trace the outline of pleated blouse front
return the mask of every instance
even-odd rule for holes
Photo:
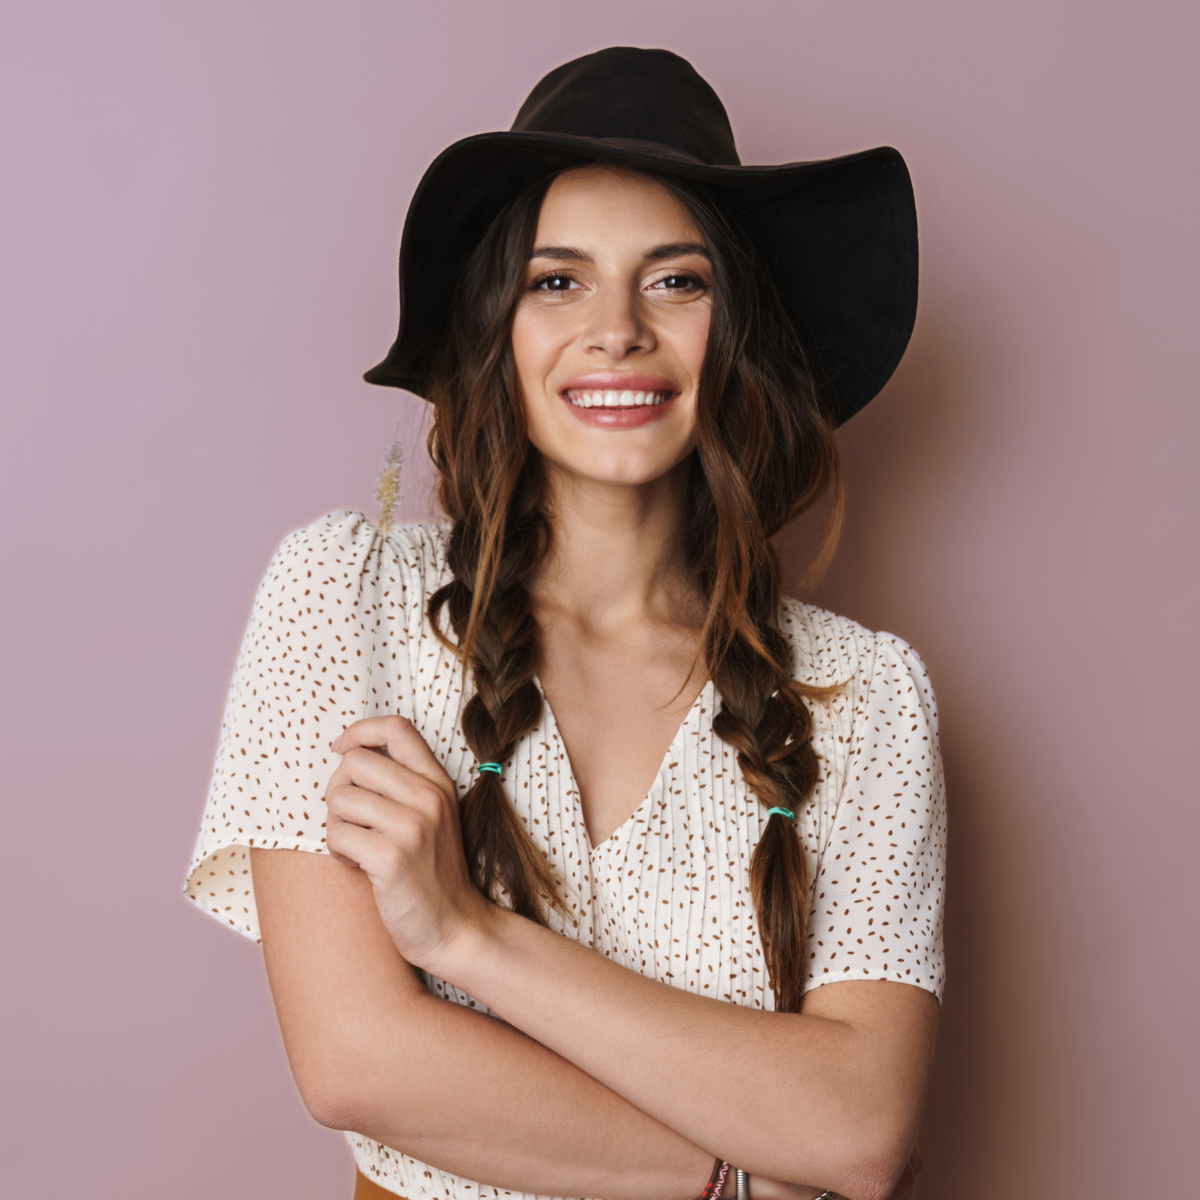
[[[463,793],[478,767],[461,734],[460,713],[472,690],[455,657],[436,637],[425,612],[430,594],[448,579],[445,524],[399,526],[383,542],[362,514],[339,511],[288,537],[260,585],[228,697],[209,794],[184,890],[193,903],[250,939],[259,937],[248,851],[253,846],[326,853],[324,791],[338,760],[328,744],[361,716],[399,713],[412,721]],[[792,644],[797,677],[820,686],[841,686],[831,701],[812,705],[822,775],[812,798],[796,819],[814,881],[807,986],[852,979],[893,979],[941,994],[945,808],[933,693],[920,659],[902,640],[789,599],[779,619]],[[734,753],[711,729],[719,701],[711,681],[701,690],[667,751],[650,791],[627,821],[594,848],[589,841],[570,764],[549,705],[505,766],[503,781],[515,808],[556,871],[566,914],[548,913],[552,927],[645,976],[715,999],[769,1010],[773,1004],[749,891],[748,867],[767,810],[746,787]],[[406,1197],[500,1198],[501,1191],[437,1170],[359,1135],[347,1133],[360,1169],[385,1188]],[[430,991],[453,1002],[487,1010],[459,989],[427,975]]]

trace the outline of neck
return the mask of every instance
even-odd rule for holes
[[[567,473],[547,462],[550,508],[553,534],[552,545],[532,588],[536,606],[563,613],[593,628],[615,629],[628,622],[649,618],[675,624],[701,624],[702,603],[682,557],[681,532],[684,526],[689,465],[686,459],[665,475],[645,484],[631,485],[604,483]]]

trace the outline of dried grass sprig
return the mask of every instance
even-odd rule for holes
[[[387,536],[393,525],[396,505],[402,493],[402,469],[404,458],[403,446],[398,442],[390,444],[385,453],[384,462],[377,479],[376,496],[378,508],[376,522],[376,535],[379,545],[377,576],[378,583],[370,652],[366,673],[366,681],[362,716],[366,717],[370,694],[370,685],[376,641],[381,613],[384,569],[383,552]]]
[[[378,506],[377,527],[380,537],[385,537],[392,527],[395,507],[401,495],[401,475],[404,458],[403,446],[397,442],[390,445],[385,453],[384,464],[377,479],[376,498]]]

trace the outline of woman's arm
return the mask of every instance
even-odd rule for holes
[[[463,857],[453,789],[420,736],[400,717],[358,722],[334,745],[345,756],[329,787],[329,847],[363,867],[385,926],[403,958],[466,990],[529,1035],[687,1139],[760,1175],[824,1185],[854,1200],[883,1200],[891,1191],[915,1136],[932,1046],[937,1007],[931,995],[914,987],[876,982],[831,984],[812,993],[802,1014],[772,1014],[702,998],[642,977],[570,941],[490,904],[472,887]]]
[[[595,1196],[613,1200],[694,1200],[710,1173],[714,1159],[544,1047],[499,1021],[429,994],[412,968],[400,958],[381,921],[365,874],[330,858],[296,851],[251,849],[251,860],[266,965],[289,1058],[300,1092],[316,1120],[333,1128],[351,1129],[447,1171],[504,1188],[544,1195]],[[811,1200],[820,1190],[755,1179],[755,1200]]]
[[[882,981],[834,983],[808,993],[802,1014],[775,1014],[724,1003],[660,984],[511,913],[494,908],[490,919],[467,926],[428,958],[428,969],[482,1000],[497,1013],[690,1140],[755,1173],[790,1180],[815,1180],[854,1200],[881,1200],[890,1194],[915,1140],[938,1010],[931,994],[912,986]]]
[[[315,1119],[330,1127],[352,1130],[463,1177],[514,1190],[544,1195],[605,1197],[611,1200],[695,1200],[712,1170],[713,1157],[534,1040],[496,1019],[429,995],[413,969],[401,958],[381,921],[366,874],[329,857],[294,851],[251,849],[251,863],[266,965],[287,1052],[299,1090]]]

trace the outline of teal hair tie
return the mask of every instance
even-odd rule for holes
[[[789,821],[794,820],[794,814],[792,810],[781,806],[771,807],[768,811],[768,817],[777,814],[786,817]]]
[[[486,762],[479,765],[477,769],[479,773],[488,772],[492,773],[498,776],[502,774],[503,769],[501,764],[493,762]]]

